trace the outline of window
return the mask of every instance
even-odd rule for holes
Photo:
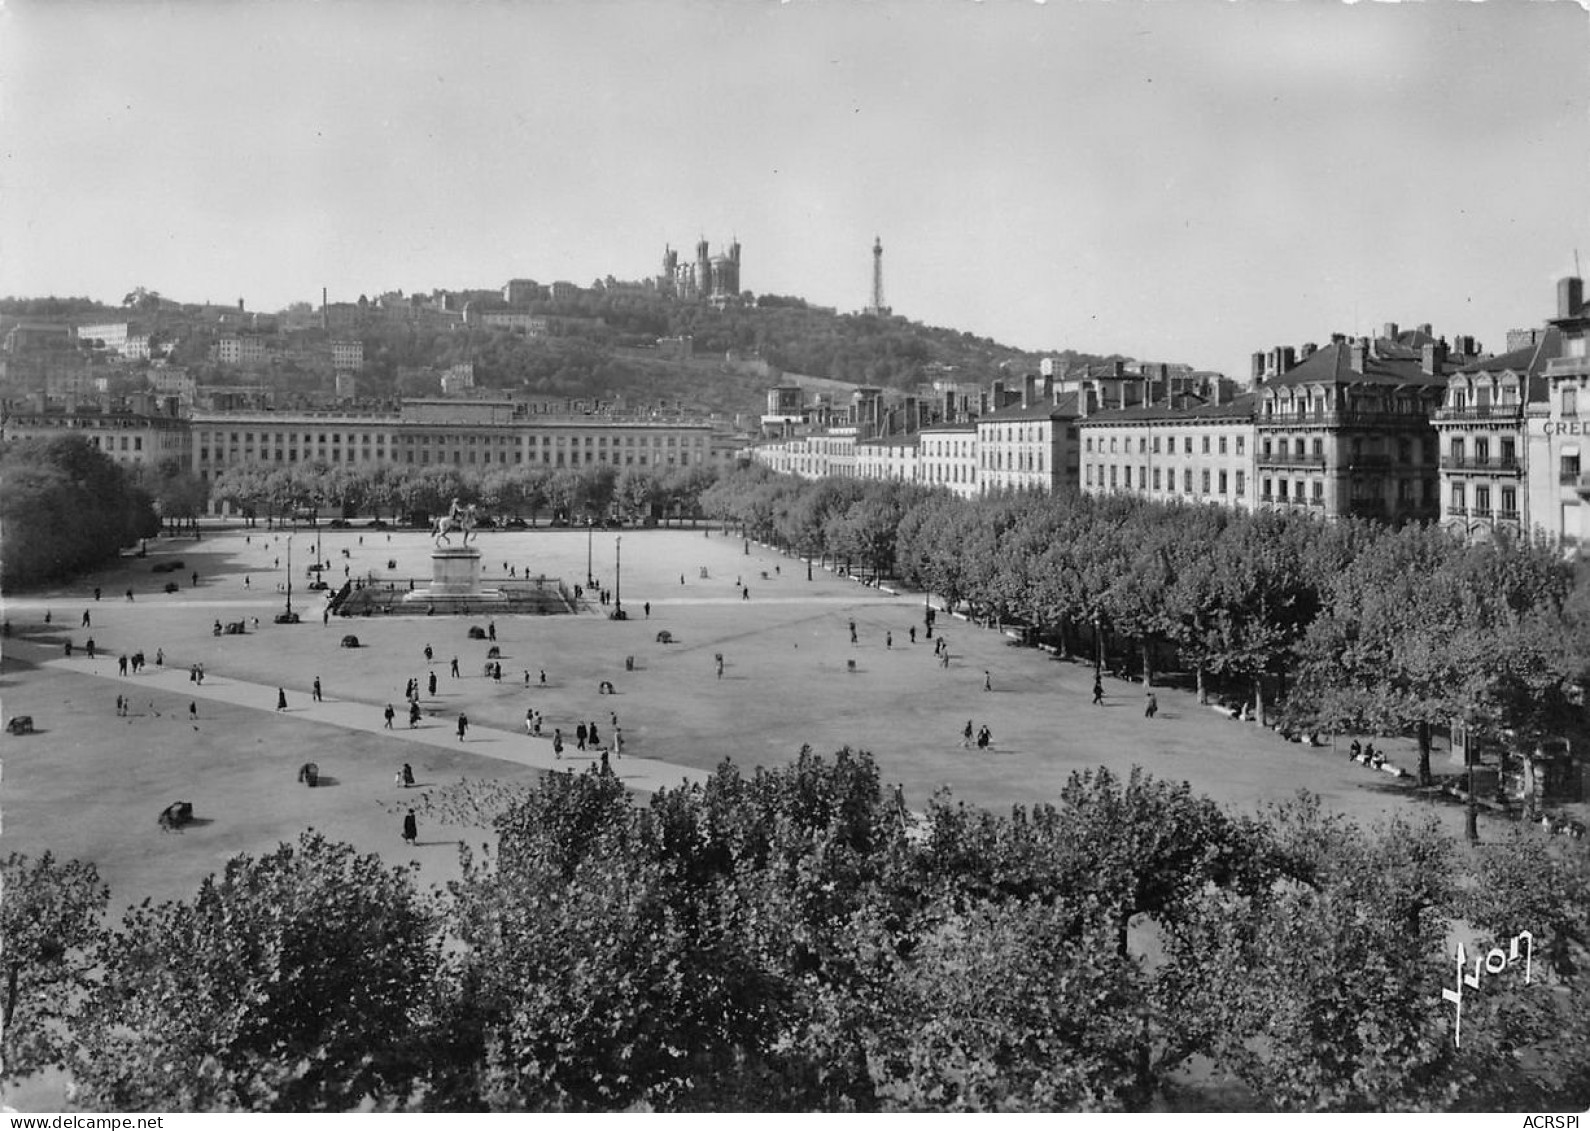
[[[1465,486],[1461,483],[1453,483],[1451,490],[1451,506],[1454,511],[1461,512],[1465,509]]]
[[[1576,482],[1580,473],[1580,458],[1578,454],[1564,455],[1560,457],[1560,479],[1562,483]]]
[[[1089,486],[1093,486],[1093,464],[1089,463],[1085,465],[1085,485]]]
[[[1476,438],[1474,452],[1474,457],[1477,464],[1484,465],[1489,463],[1489,444],[1488,439],[1482,438]]]
[[[1463,438],[1455,437],[1450,440],[1450,455],[1451,461],[1455,464],[1461,464],[1465,456],[1465,442]]]
[[[1516,461],[1516,442],[1511,439],[1501,439],[1500,444],[1500,462],[1502,467],[1512,467]]]
[[[1161,469],[1156,467],[1153,470],[1152,482],[1153,480],[1153,489],[1158,492],[1161,488],[1162,477],[1161,474]]]
[[[1183,438],[1183,454],[1192,454],[1193,449],[1191,436],[1187,436]]]
[[[1209,454],[1211,450],[1211,444],[1209,435],[1204,435],[1201,439],[1201,450],[1202,454]]]
[[[1130,465],[1126,465],[1123,472],[1124,478],[1124,487],[1130,489],[1132,485],[1132,469]]]
[[[1200,493],[1206,495],[1210,492],[1211,478],[1211,471],[1205,468],[1201,473],[1201,480]]]
[[[1516,489],[1511,487],[1503,487],[1500,491],[1502,518],[1517,518],[1517,502]]]
[[[1284,501],[1288,498],[1288,481],[1283,479],[1277,481],[1277,496],[1279,500]]]
[[[1236,436],[1235,455],[1242,456],[1245,452],[1245,436]]]
[[[1113,464],[1109,468],[1109,485],[1113,490],[1117,485],[1117,466]]]
[[[1312,498],[1317,503],[1323,503],[1323,481],[1312,481]]]
[[[1245,481],[1245,472],[1240,470],[1235,473],[1235,494],[1241,497],[1244,493]]]
[[[1316,458],[1323,458],[1323,439],[1317,437],[1312,440],[1311,449],[1311,455]]]
[[[1192,469],[1184,469],[1183,476],[1183,492],[1190,495],[1193,489],[1192,480]]]
[[[1218,476],[1218,493],[1223,496],[1228,494],[1228,473],[1222,469]]]
[[[1475,513],[1487,517],[1490,513],[1490,486],[1480,485],[1475,489],[1474,500]]]
[[[1577,417],[1577,389],[1571,386],[1567,386],[1562,389],[1562,415],[1566,417]]]
[[[1218,454],[1223,455],[1228,454],[1228,438],[1223,435],[1218,438]]]
[[[1152,449],[1153,454],[1160,454],[1161,450],[1161,437],[1155,436],[1152,442]]]

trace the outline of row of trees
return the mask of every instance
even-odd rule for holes
[[[5,1055],[9,1075],[65,1065],[82,1107],[103,1110],[901,1110],[1581,1110],[1590,1099],[1590,1010],[1586,1006],[1590,887],[1583,849],[1525,835],[1461,869],[1458,850],[1428,824],[1357,828],[1304,798],[1249,818],[1230,815],[1182,785],[1100,771],[1073,776],[1056,803],[996,816],[938,796],[915,821],[866,755],[844,751],[746,775],[726,763],[703,785],[662,791],[638,806],[612,776],[559,774],[515,790],[461,787],[452,804],[496,816],[497,850],[464,858],[463,876],[444,892],[418,890],[411,868],[391,868],[312,832],[262,857],[238,857],[187,901],[135,907],[115,930],[101,926],[107,895],[91,867],[13,856],[5,862]],[[1518,963],[1463,994],[1461,1048],[1443,991],[1458,984],[1448,939],[1456,932],[1484,950],[1531,932],[1531,982]]]
[[[108,456],[81,438],[67,436],[21,441],[6,445],[0,459],[0,584],[13,587],[34,585],[66,578],[116,558],[120,550],[160,531],[151,498]]]
[[[560,520],[579,521],[590,515],[599,520],[611,515],[633,522],[648,517],[678,519],[698,514],[701,495],[717,474],[705,465],[657,472],[643,468],[600,466],[555,469],[517,464],[478,470],[446,465],[358,467],[317,462],[288,467],[257,463],[236,464],[219,474],[211,485],[211,499],[231,505],[251,520],[265,514],[268,523],[306,510],[333,509],[344,516],[366,513],[398,515],[445,510],[453,498],[480,506],[493,515],[535,518],[545,510]]]
[[[1211,683],[1251,700],[1262,723],[1271,696],[1284,695],[1283,723],[1299,731],[1413,733],[1420,739],[1420,781],[1429,784],[1430,728],[1460,721],[1472,735],[1526,751],[1575,729],[1590,673],[1590,591],[1553,547],[1515,540],[1470,547],[1432,527],[1391,528],[1368,522],[1319,523],[1305,516],[1153,503],[1117,496],[1018,494],[969,501],[909,484],[832,479],[811,482],[749,468],[720,482],[702,497],[707,511],[802,556],[833,559],[919,587],[991,620],[1027,626],[1035,639],[1053,640],[1063,652],[1090,654],[1101,668],[1129,653],[1149,686],[1163,664],[1189,672],[1202,701]]]

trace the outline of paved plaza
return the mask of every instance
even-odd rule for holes
[[[324,597],[303,587],[317,537],[304,529],[292,535],[293,604],[303,624],[273,624],[286,601],[287,534],[257,529],[151,542],[148,555],[61,589],[5,601],[11,631],[0,676],[5,715],[32,714],[41,733],[3,739],[5,848],[93,860],[112,889],[114,908],[142,899],[190,898],[199,880],[237,852],[264,852],[309,826],[394,862],[413,861],[427,883],[456,875],[456,843],[488,839],[435,800],[460,780],[526,782],[547,769],[590,766],[598,755],[574,749],[576,724],[595,722],[616,773],[635,791],[702,778],[726,758],[746,769],[789,761],[804,743],[825,755],[845,745],[867,750],[915,809],[946,785],[959,800],[996,809],[1051,800],[1072,771],[1107,764],[1124,775],[1135,764],[1243,811],[1307,788],[1354,817],[1435,812],[1455,836],[1462,820],[1456,806],[1426,805],[1405,783],[1348,762],[1344,751],[1304,747],[1197,705],[1192,694],[1159,687],[1157,718],[1145,718],[1142,686],[1106,678],[1106,705],[1091,705],[1092,669],[1017,644],[1003,634],[939,614],[935,639],[947,637],[951,663],[943,667],[923,629],[923,598],[864,586],[741,539],[691,528],[602,533],[549,529],[479,534],[487,584],[513,570],[585,584],[588,557],[603,588],[619,583],[628,620],[612,621],[593,603],[574,616],[321,618]],[[321,529],[319,547],[330,577],[427,578],[431,543],[425,533]],[[198,821],[179,835],[161,834],[155,816],[175,799],[192,801]],[[484,674],[490,641],[470,639],[469,627],[495,628],[502,680]],[[403,695],[408,679],[419,679],[423,720],[410,730]],[[989,750],[963,746],[966,721],[992,732]],[[324,775],[318,789],[296,783],[297,768],[312,759]],[[1414,767],[1411,744],[1379,741],[1397,764]],[[407,807],[420,815],[418,845],[399,839]],[[143,651],[144,671],[121,677],[118,658]],[[244,635],[213,635],[215,621],[245,621]],[[624,734],[624,758],[611,757],[614,715]],[[542,738],[526,733],[526,709],[542,713]],[[393,780],[405,761],[417,776],[410,790]],[[566,738],[561,761],[551,752],[554,727]],[[182,570],[154,574],[154,565],[178,558]],[[462,712],[471,724],[461,743],[455,722]],[[384,727],[387,703],[397,709],[392,731]],[[347,633],[359,636],[358,649],[339,647]]]

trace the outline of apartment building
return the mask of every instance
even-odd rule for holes
[[[187,420],[178,417],[119,410],[99,411],[79,408],[74,411],[28,411],[15,413],[5,418],[0,439],[9,441],[70,435],[80,436],[120,465],[138,474],[168,459],[186,467],[190,458],[190,433]]]
[[[1590,543],[1590,479],[1583,471],[1582,447],[1590,436],[1586,418],[1590,416],[1590,306],[1585,303],[1582,279],[1573,276],[1558,281],[1558,316],[1549,322],[1548,340],[1554,331],[1558,341],[1553,356],[1545,359],[1540,400],[1532,400],[1525,409],[1526,447],[1526,498],[1529,529],[1553,539],[1567,549],[1583,552]]]
[[[1005,491],[1076,491],[1080,485],[1080,394],[1044,395],[1033,376],[1025,378],[1019,402],[979,417],[976,422],[977,484],[979,495]]]
[[[943,486],[959,497],[969,499],[978,496],[977,425],[969,421],[964,423],[929,426],[922,429],[918,437],[919,480],[928,486]]]
[[[1247,511],[1254,508],[1256,497],[1254,470],[1255,435],[1253,394],[1245,394],[1225,403],[1206,403],[1196,398],[1180,398],[1169,403],[1108,410],[1090,414],[1081,420],[1082,492],[1090,494],[1128,494],[1163,502],[1175,501],[1213,503]]]

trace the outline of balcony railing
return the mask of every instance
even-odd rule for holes
[[[1389,467],[1392,462],[1391,456],[1386,454],[1354,454],[1345,462],[1350,469],[1375,469]]]
[[[1515,509],[1511,510],[1504,509],[1496,511],[1496,517],[1497,521],[1504,522],[1516,523],[1520,521],[1520,512]]]
[[[1396,428],[1401,429],[1429,427],[1431,419],[1426,413],[1388,412],[1375,412],[1358,410],[1332,411],[1315,410],[1303,412],[1259,414],[1256,423],[1262,427],[1280,428],[1304,426]]]
[[[1573,376],[1581,376],[1590,375],[1590,356],[1579,356],[1577,357],[1560,357],[1548,361],[1546,372],[1548,377]]]
[[[1519,470],[1516,457],[1497,456],[1484,458],[1443,456],[1440,461],[1441,470],[1514,471]]]
[[[1258,464],[1265,466],[1304,467],[1323,468],[1326,462],[1325,455],[1300,455],[1288,453],[1265,453],[1258,456]]]
[[[1446,515],[1456,517],[1466,517],[1467,511],[1465,507],[1456,505],[1449,505],[1446,509]]]
[[[1488,507],[1480,507],[1476,506],[1470,510],[1470,518],[1487,519],[1491,518],[1493,511]]]
[[[1443,407],[1435,414],[1434,419],[1443,422],[1495,420],[1501,422],[1517,421],[1521,419],[1523,406],[1519,404],[1503,405],[1468,406],[1460,408]]]

